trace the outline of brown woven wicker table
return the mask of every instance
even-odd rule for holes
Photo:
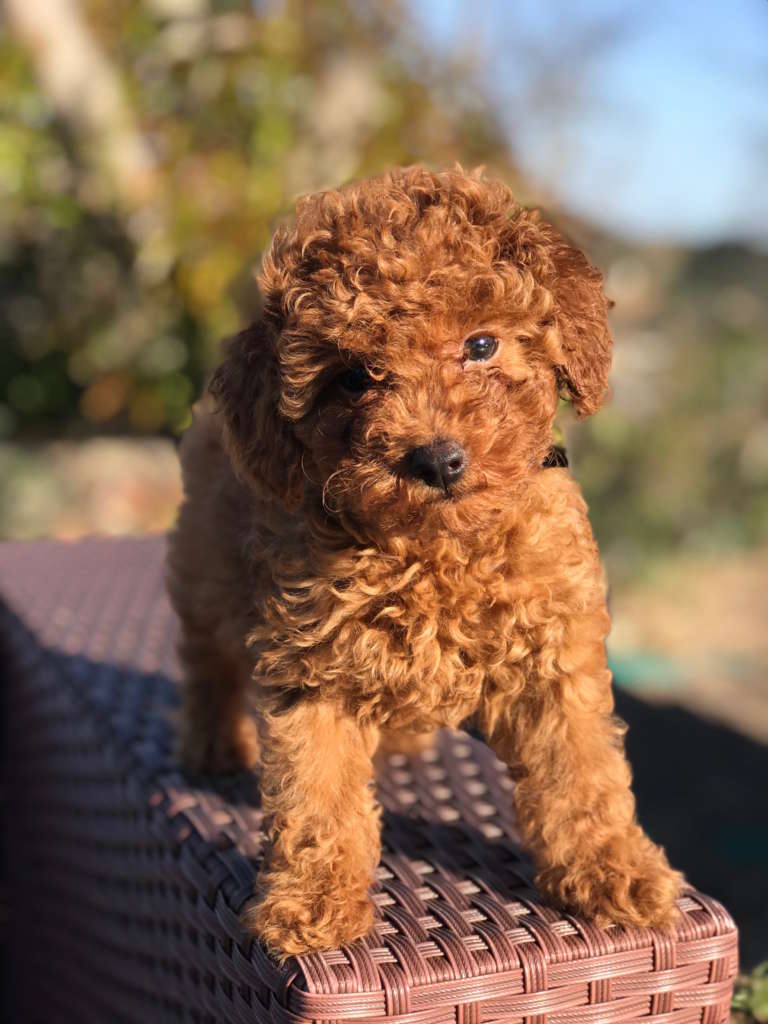
[[[378,784],[385,819],[384,848],[375,895],[381,918],[373,935],[349,948],[302,956],[279,968],[238,926],[238,912],[249,898],[263,843],[258,799],[250,777],[192,785],[171,758],[171,718],[175,701],[174,623],[162,587],[163,540],[154,539],[0,545],[0,579],[5,602],[0,619],[9,726],[11,938],[16,1019],[21,1022],[273,1022],[279,1024],[361,1021],[371,1024],[610,1024],[651,1019],[657,1024],[726,1021],[736,963],[736,926],[718,902],[690,889],[679,903],[685,914],[674,938],[651,930],[602,929],[545,905],[529,885],[530,869],[516,846],[508,775],[483,744],[461,733],[443,733],[436,751],[412,757],[391,755]]]

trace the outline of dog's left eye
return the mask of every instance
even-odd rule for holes
[[[483,334],[467,339],[464,345],[464,354],[466,359],[472,361],[487,361],[494,355],[498,348],[499,342],[497,338],[488,334]]]
[[[346,392],[351,395],[359,395],[366,391],[373,383],[373,380],[363,365],[359,365],[351,367],[339,375],[337,381],[340,387]]]

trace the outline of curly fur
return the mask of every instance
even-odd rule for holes
[[[182,447],[186,497],[170,547],[167,583],[182,624],[181,657],[187,674],[180,751],[192,771],[219,770],[261,762],[261,787],[273,845],[245,923],[279,955],[338,945],[363,936],[373,923],[369,889],[378,856],[378,813],[371,790],[376,745],[419,744],[433,729],[475,716],[495,751],[511,766],[520,830],[539,867],[538,884],[553,900],[601,922],[669,926],[681,878],[638,827],[603,645],[609,625],[598,555],[581,494],[566,468],[545,468],[559,395],[569,396],[582,416],[597,411],[606,390],[611,344],[600,273],[536,213],[519,207],[505,185],[459,170],[437,174],[415,166],[302,200],[293,229],[278,231],[260,269],[263,309],[259,320],[232,340]],[[450,493],[430,487],[402,471],[407,452],[438,437],[457,438],[468,455],[468,469]],[[481,329],[500,338],[499,351],[485,364],[463,359],[465,338]],[[375,383],[356,398],[338,385],[349,366],[364,366]]]

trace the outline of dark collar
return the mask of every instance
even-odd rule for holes
[[[553,445],[547,453],[542,463],[542,468],[567,467],[568,463],[567,453],[564,447],[560,445]]]

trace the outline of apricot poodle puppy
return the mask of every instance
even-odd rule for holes
[[[168,585],[182,628],[180,651],[186,678],[180,744],[185,765],[194,772],[225,771],[261,763],[260,781],[272,844],[245,924],[280,956],[347,943],[367,933],[374,918],[369,892],[379,854],[379,818],[372,785],[374,751],[473,717],[516,780],[514,796],[521,834],[536,862],[540,890],[558,904],[603,923],[668,926],[674,921],[680,877],[638,826],[604,647],[609,621],[598,554],[580,491],[551,444],[558,397],[568,397],[582,416],[597,411],[606,390],[611,344],[600,273],[537,214],[520,207],[504,184],[459,171],[436,173],[415,166],[301,200],[294,228],[278,230],[260,268],[261,318],[232,340],[181,447],[186,496],[169,550]]]

